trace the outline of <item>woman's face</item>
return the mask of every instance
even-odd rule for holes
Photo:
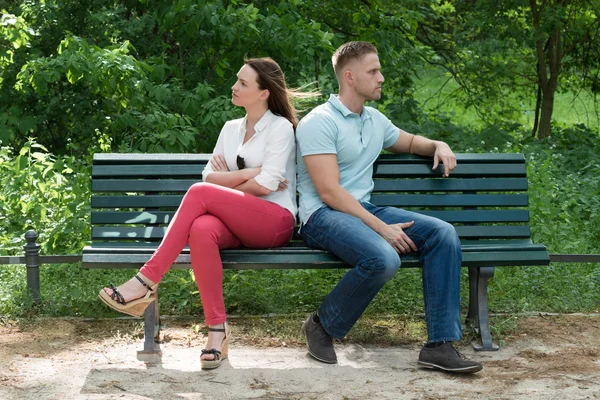
[[[252,106],[262,101],[266,101],[268,97],[268,90],[261,90],[257,82],[258,76],[257,72],[253,68],[248,65],[243,65],[237,75],[237,81],[232,87],[232,103],[237,106],[247,107]]]

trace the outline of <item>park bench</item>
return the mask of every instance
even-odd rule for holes
[[[490,333],[487,296],[488,280],[493,277],[495,267],[514,266],[548,265],[550,258],[545,246],[532,243],[529,219],[525,157],[521,154],[457,154],[458,165],[449,178],[441,178],[440,169],[433,171],[431,158],[409,155],[386,155],[380,156],[374,167],[375,186],[371,201],[376,205],[401,207],[439,218],[453,224],[462,240],[463,267],[468,268],[470,295],[467,322],[474,324],[482,341],[473,343],[477,350],[497,350]],[[91,205],[92,243],[83,250],[82,268],[140,268],[153,252],[163,236],[167,225],[186,191],[193,183],[201,181],[201,174],[210,154],[96,154],[93,159]],[[294,240],[286,247],[261,250],[243,248],[222,250],[222,260],[225,269],[298,269],[347,268],[351,267],[332,254],[306,247],[296,234]],[[155,343],[160,327],[157,301],[145,311],[145,336],[143,353],[156,353],[161,348]],[[191,268],[190,254],[186,247],[174,263],[173,268]],[[401,256],[403,268],[420,267],[417,254]]]

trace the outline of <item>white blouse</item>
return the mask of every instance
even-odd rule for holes
[[[217,155],[223,155],[230,171],[239,170],[236,161],[238,155],[244,159],[246,168],[261,167],[261,172],[254,178],[257,183],[271,190],[271,193],[261,198],[275,203],[289,210],[295,217],[297,212],[296,195],[296,146],[293,126],[286,118],[278,116],[268,110],[255,126],[255,133],[246,143],[242,144],[246,133],[246,117],[226,122],[221,131],[212,154]],[[204,182],[213,169],[210,162],[208,162],[202,173]],[[280,183],[287,179],[289,181],[287,189],[279,192],[275,191]]]

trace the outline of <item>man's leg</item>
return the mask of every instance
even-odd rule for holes
[[[460,270],[462,262],[462,253],[459,239],[453,226],[441,220],[394,207],[378,207],[365,203],[365,208],[384,222],[388,224],[393,224],[414,221],[412,226],[404,230],[417,247],[422,267],[423,286],[426,318],[429,342],[457,341],[461,339],[462,335],[460,319]]]
[[[390,224],[414,221],[414,225],[404,230],[415,244],[419,252],[422,270],[426,320],[428,333],[428,342],[422,349],[419,356],[419,364],[428,368],[434,368],[454,372],[472,373],[483,369],[480,363],[467,359],[453,348],[451,342],[458,340],[462,337],[460,318],[460,269],[462,262],[462,253],[458,236],[453,226],[441,220],[393,207],[377,207],[370,204],[364,204],[365,208],[384,222]]]
[[[311,247],[325,249],[335,254],[341,259],[354,267],[347,272],[323,302],[319,310],[318,316],[321,324],[328,334],[335,338],[343,338],[349,331],[377,293],[396,273],[400,265],[400,258],[396,251],[380,236],[366,225],[359,219],[348,214],[333,210],[328,207],[323,207],[314,213],[306,225],[302,227],[301,234],[306,244]]]

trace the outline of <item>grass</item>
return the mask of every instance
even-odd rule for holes
[[[447,76],[444,71],[438,69],[430,68],[422,72],[420,79],[416,81],[415,98],[425,112],[441,112],[451,116],[451,121],[458,125],[482,128],[485,124],[477,113],[474,108],[464,109],[455,96],[459,86],[453,78]],[[565,126],[570,126],[578,124],[583,124],[596,131],[600,131],[600,117],[598,109],[594,107],[594,99],[588,92],[581,92],[577,94],[572,92],[556,93],[553,115],[554,121]],[[532,128],[535,109],[535,95],[533,91],[525,101],[514,91],[508,91],[507,96],[512,99],[511,104],[519,106],[518,119],[512,121],[520,124],[530,129]]]

